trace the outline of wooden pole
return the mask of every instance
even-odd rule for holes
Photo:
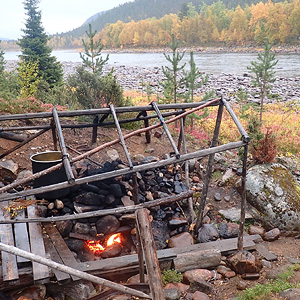
[[[135,205],[139,204],[138,195],[138,187],[137,174],[135,173],[132,174],[133,188],[133,201]]]
[[[31,181],[44,175],[52,172],[62,167],[62,163],[58,164],[45,170],[36,173],[29,177],[22,180],[16,181],[0,189],[0,194],[5,192],[20,185],[24,184]],[[71,160],[72,163],[83,159],[94,154],[107,147],[112,146],[120,142],[119,138],[112,141],[99,146],[87,152],[72,159]],[[174,122],[179,119],[185,116],[198,110],[216,103],[220,99],[214,99],[188,111],[184,113],[170,119],[166,121],[166,125],[168,123]],[[150,130],[162,125],[158,123],[143,129],[139,129],[128,134],[124,135],[124,139],[126,139],[136,135]]]
[[[113,289],[121,292],[127,294],[142,298],[151,299],[151,297],[144,293],[124,286],[110,281],[78,270],[58,263],[51,260],[38,255],[33,254],[29,252],[16,248],[17,247],[7,245],[0,242],[0,250],[19,256],[23,257],[35,262],[45,265],[49,267],[79,278],[93,282]]]
[[[119,138],[125,152],[126,157],[130,168],[131,170],[133,167],[133,165],[130,157],[129,152],[125,143],[125,142],[118,120],[113,104],[110,105],[111,112],[113,116],[114,120],[119,136]]]
[[[92,132],[92,144],[95,144],[97,140],[97,134],[98,126],[97,126],[99,119],[99,117],[100,116],[96,115],[93,121],[93,126],[94,124]]]
[[[238,246],[237,244],[238,250],[243,250],[243,237],[245,221],[246,201],[246,181],[247,165],[248,145],[247,143],[244,148],[243,164],[242,177],[242,186],[241,205],[241,211],[240,222],[238,240]]]
[[[147,111],[144,111],[144,114],[143,114],[145,118],[144,119],[144,126],[145,128],[149,127],[149,119],[147,115]],[[145,134],[146,139],[146,143],[150,144],[151,142],[151,138],[150,131],[146,131]]]
[[[57,137],[56,133],[55,126],[54,118],[53,118],[50,123],[50,127],[52,131],[53,147],[53,148],[56,152],[58,149]]]
[[[195,108],[203,105],[207,106],[211,106],[218,105],[217,103],[221,100],[220,96],[219,98],[213,99],[206,102],[182,103],[162,104],[158,105],[159,109],[161,110],[182,109]],[[5,115],[0,115],[0,121],[17,120],[27,119],[42,118],[48,118],[52,117],[52,112],[42,112],[40,113],[17,114]],[[110,108],[102,108],[100,109],[77,110],[75,111],[59,111],[59,117],[70,117],[87,115],[104,114],[110,114]],[[150,104],[146,106],[139,106],[117,107],[116,110],[117,113],[135,112],[146,111],[153,111],[153,108]]]
[[[200,203],[199,213],[196,222],[195,228],[195,232],[199,232],[198,231],[202,224],[203,216],[208,190],[208,188],[211,176],[213,163],[214,159],[215,153],[209,154],[209,158],[206,171],[206,176],[204,180],[203,186]],[[211,147],[216,147],[218,143],[218,139],[222,117],[224,106],[225,105],[221,104],[219,106],[217,118],[214,133],[212,142]]]
[[[70,163],[69,157],[64,140],[63,134],[58,115],[56,108],[54,107],[52,111],[56,129],[59,141],[60,147],[62,154],[62,158],[65,171],[68,181],[70,184],[74,184],[75,182],[74,173],[73,175],[72,169]]]
[[[41,222],[45,223],[46,222],[54,222],[68,220],[74,220],[83,218],[98,217],[113,214],[111,215],[133,212],[138,209],[143,208],[149,208],[160,205],[164,205],[185,199],[192,196],[193,192],[189,191],[177,195],[173,195],[168,197],[154,200],[136,205],[122,207],[110,209],[101,210],[82,213],[54,217],[40,218],[42,217],[29,219],[28,218],[22,219],[18,219],[6,220],[4,221],[0,220],[0,224],[9,224],[22,223]]]
[[[176,146],[172,136],[166,124],[166,122],[162,116],[162,115],[157,105],[153,100],[152,105],[156,112],[158,116],[159,120],[165,131],[168,137],[173,148],[177,159],[180,157],[180,154]]]
[[[136,230],[137,246],[137,250],[139,265],[139,273],[140,283],[145,283],[145,279],[144,262],[144,258],[142,248],[141,241],[139,233],[138,227],[136,224]]]
[[[136,217],[138,228],[139,234],[141,241],[146,266],[148,279],[149,284],[152,298],[152,300],[166,300],[164,292],[161,278],[161,274],[158,260],[154,241],[152,231],[151,225],[149,219],[149,211],[146,209],[140,209],[136,211]]]
[[[79,155],[83,154],[81,152],[77,150],[72,147],[67,145],[66,147],[77,154]],[[88,157],[86,159],[90,161],[90,162],[95,164],[96,165],[100,167],[103,167],[103,165]]]

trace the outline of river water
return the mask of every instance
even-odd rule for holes
[[[251,61],[256,60],[258,54],[254,53],[195,53],[194,57],[197,67],[202,71],[208,74],[216,74],[227,73],[237,75],[241,75],[247,71],[247,66],[249,66]],[[110,66],[132,66],[144,68],[151,68],[165,66],[169,64],[162,53],[110,53],[108,64]],[[291,78],[300,77],[300,54],[277,54],[278,63],[275,67],[276,76]],[[79,52],[75,50],[57,50],[52,52],[53,55],[57,57],[58,61],[63,62],[81,62]],[[21,52],[6,52],[4,56],[6,61],[17,60]],[[189,55],[187,52],[182,62],[188,63]],[[102,52],[104,57],[106,53]]]

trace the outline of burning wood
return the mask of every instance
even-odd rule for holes
[[[110,246],[111,248],[114,244],[118,244],[121,245],[121,243],[122,237],[120,233],[118,233],[110,236],[106,241],[106,247],[102,246],[103,242],[101,241],[92,241],[88,240],[87,239],[86,244],[91,251],[97,256],[101,256],[101,255],[107,248],[108,250]]]

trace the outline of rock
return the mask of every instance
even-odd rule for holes
[[[153,236],[155,244],[156,249],[158,250],[163,249],[167,247],[167,240],[171,239],[170,238],[169,229],[166,223],[158,220],[153,220],[151,223]]]
[[[290,171],[284,166],[277,163],[270,164],[256,165],[248,170],[246,185],[247,201],[256,208],[259,214],[259,219],[267,229],[278,228],[285,231],[296,231],[300,229],[300,187]]]
[[[200,180],[198,176],[193,176],[192,179],[193,182],[196,183],[200,183]]]
[[[218,266],[217,271],[217,272],[226,278],[231,278],[237,275],[236,274],[236,273],[229,268],[225,266],[222,265]]]
[[[120,158],[118,151],[114,149],[109,149],[106,153],[108,157],[111,161],[119,160]]]
[[[281,156],[280,155],[277,159],[278,163],[282,164],[284,166],[289,170],[294,173],[295,173],[298,167],[297,162],[297,161],[289,157]]]
[[[242,279],[247,280],[255,280],[259,279],[260,275],[259,273],[244,273],[246,274],[242,274],[241,277]]]
[[[129,206],[134,205],[134,201],[129,198],[131,197],[127,196],[123,196],[121,199],[121,203],[122,202],[124,206]]]
[[[65,240],[65,241],[70,250],[77,253],[81,251],[84,247],[85,246],[85,242],[82,240],[70,238],[66,239]]]
[[[250,225],[248,232],[251,235],[255,235],[257,234],[261,236],[262,238],[265,233],[265,229],[262,227],[258,226]]]
[[[243,250],[236,252],[227,258],[227,263],[232,270],[239,274],[252,273],[256,273],[260,271],[262,267],[262,266],[259,260],[252,254],[249,251]]]
[[[188,246],[194,244],[194,240],[191,234],[187,232],[184,232],[180,234],[172,237],[169,239],[168,246],[169,248],[178,247],[183,247]]]
[[[55,223],[58,230],[63,238],[68,237],[73,227],[73,222],[70,220],[66,220],[64,221],[59,221]]]
[[[54,201],[55,207],[56,209],[61,210],[64,208],[64,204],[61,200],[57,199]]]
[[[219,226],[219,233],[220,237],[224,238],[224,239],[237,237],[239,232],[239,224],[235,223],[231,223],[222,222]]]
[[[109,187],[111,194],[113,194],[115,197],[120,198],[124,196],[124,193],[123,192],[120,184],[110,184]]]
[[[103,202],[107,205],[108,205],[108,206],[113,204],[116,200],[116,197],[114,195],[110,194],[106,196],[105,197],[105,198]]]
[[[129,278],[128,278],[126,283],[129,284],[136,284],[140,283],[140,274],[135,274],[137,275],[132,276]],[[145,283],[148,283],[148,278],[147,274],[144,274]]]
[[[177,227],[188,224],[188,222],[186,218],[182,217],[171,217],[173,218],[169,219],[168,224],[171,227],[169,228],[176,227]]]
[[[88,235],[90,230],[90,225],[87,223],[76,222],[76,224],[74,226],[74,231],[77,233],[81,234]]]
[[[189,285],[177,282],[178,283],[167,283],[164,288],[167,289],[174,289],[174,288],[180,291],[181,295],[185,295],[189,288]]]
[[[168,289],[164,288],[164,292],[166,300],[179,300],[181,297],[181,292],[177,289],[176,288]]]
[[[273,241],[277,240],[279,238],[280,234],[280,230],[277,228],[275,228],[267,232],[263,235],[263,239],[270,242]]]
[[[236,285],[236,288],[239,290],[244,290],[248,288],[248,283],[246,281],[240,280],[239,280]]]
[[[101,197],[101,195],[96,194],[92,192],[89,192],[78,195],[75,199],[75,202],[78,203],[93,206],[97,206],[101,205],[102,201],[101,200],[105,197]]]
[[[219,238],[219,234],[217,228],[212,224],[204,224],[199,228],[198,232],[197,241],[201,243],[209,242],[210,241],[214,241],[218,239]]]
[[[225,173],[222,177],[222,184],[226,184],[229,180],[235,176],[235,172],[230,168],[231,169],[227,169]]]
[[[193,293],[192,298],[192,300],[208,300],[210,299],[207,294],[204,293],[199,291],[195,291],[197,292]]]
[[[222,197],[220,193],[215,193],[214,195],[214,199],[217,201],[221,201],[222,199]]]
[[[299,300],[300,298],[300,289],[298,288],[292,288],[285,290],[279,293],[279,296],[282,297],[287,300]]]
[[[104,258],[109,258],[118,256],[121,252],[122,250],[122,246],[118,243],[117,243],[113,244],[113,245],[106,248],[105,249],[101,254],[101,257]]]
[[[101,218],[96,222],[96,226],[98,234],[102,233],[103,234],[108,234],[113,233],[120,227],[120,223],[118,219],[114,216],[112,215],[108,215]]]
[[[16,179],[18,182],[18,180],[22,180],[29,177],[33,175],[32,171],[26,170],[22,170],[24,171],[21,171],[18,175]]]
[[[224,217],[224,218],[233,222],[236,222],[240,220],[240,208],[231,208],[227,209],[217,211]],[[253,218],[249,211],[246,210],[245,220],[246,219],[251,219]]]
[[[189,270],[183,273],[183,278],[184,282],[189,282],[189,283],[197,281],[207,281],[213,278],[214,277],[214,273],[212,271],[205,269],[192,269],[194,270]]]

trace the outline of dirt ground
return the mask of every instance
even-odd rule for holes
[[[290,264],[291,259],[300,260],[300,239],[293,237],[289,237],[281,236],[277,241],[271,242],[262,242],[270,251],[278,256],[278,260],[272,263],[272,270],[264,267],[260,279],[253,281],[247,281],[247,287],[253,286],[257,283],[264,283],[268,274],[283,266]],[[70,146],[80,152],[85,152],[95,147],[115,140],[118,136],[116,128],[99,128],[97,141],[96,145],[91,145],[92,129],[67,129],[63,130],[66,145]],[[155,130],[151,132],[151,143],[146,145],[145,134],[127,139],[126,142],[131,157],[137,154],[156,156],[162,158],[164,154],[172,152],[172,148],[166,134],[159,138],[154,137]],[[31,165],[30,156],[36,153],[54,149],[52,137],[52,132],[48,132],[7,156],[5,159],[11,159],[19,165],[19,171],[24,170],[31,170]],[[209,190],[208,201],[213,206],[216,211],[221,208],[227,208],[238,205],[240,197],[235,188],[231,186],[221,187],[212,183]],[[216,287],[216,293],[210,298],[216,300],[221,300],[233,298],[238,294],[237,287],[242,279],[238,276],[227,280],[220,280],[214,283]],[[101,164],[108,159],[106,153],[108,149],[116,149],[120,155],[121,159],[126,163],[126,156],[121,144],[119,142],[115,145],[100,151],[90,157]],[[19,143],[16,142],[0,139],[0,152],[1,154]],[[230,196],[231,200],[230,202],[221,201],[217,203],[212,197],[216,192]],[[189,153],[200,148],[196,141],[188,140],[187,144]],[[300,282],[300,270],[292,278],[292,282]],[[70,157],[74,157],[79,155],[73,151],[69,150]],[[124,136],[133,130],[122,129]],[[27,134],[31,134],[36,131],[28,131]],[[278,297],[272,299],[284,299]],[[205,168],[205,161],[202,162]]]

